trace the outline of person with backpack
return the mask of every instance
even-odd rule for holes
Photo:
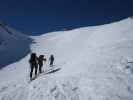
[[[52,67],[54,62],[54,55],[52,54],[49,59],[50,63],[50,67]]]
[[[43,61],[46,62],[46,58],[44,58],[44,55],[40,55],[38,59],[39,71],[39,73],[42,73]]]
[[[31,53],[29,61],[31,70],[30,71],[30,79],[31,81],[33,79],[32,75],[34,70],[35,70],[35,77],[37,77],[38,64],[36,63],[38,63],[38,59],[36,55],[36,53]]]

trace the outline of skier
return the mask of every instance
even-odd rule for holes
[[[54,66],[53,65],[54,59],[54,55],[52,54],[49,59],[50,63],[50,67]]]
[[[37,59],[36,53],[31,53],[31,55],[29,61],[31,70],[30,73],[30,80],[34,79],[32,77],[33,70],[35,69],[35,77],[37,77],[37,73],[38,67],[37,63],[38,57]]]
[[[39,71],[39,73],[43,73],[42,72],[43,61],[46,62],[46,58],[44,58],[44,55],[40,55],[38,59]]]

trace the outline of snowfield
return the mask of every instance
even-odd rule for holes
[[[59,69],[52,72],[48,72],[49,68],[48,61],[43,67],[44,73],[38,76],[38,78],[29,83],[29,67],[28,60],[30,56],[30,52],[26,52],[27,56],[23,56],[19,61],[17,60],[5,67],[1,69],[0,74],[0,100],[133,100],[133,19],[128,18],[121,21],[105,25],[92,27],[81,28],[68,31],[53,32],[39,36],[34,36],[28,37],[26,36],[20,37],[23,42],[22,48],[27,46],[24,44],[28,44],[27,51],[29,46],[31,52],[35,52],[39,55],[42,54],[46,55],[47,59],[51,54],[55,54],[55,64],[54,69]],[[16,43],[16,46],[20,46],[20,43],[16,42],[11,42],[10,47]],[[25,39],[29,41],[34,40],[30,43],[22,40]],[[0,51],[4,47],[0,45]],[[0,37],[2,32],[0,27]],[[5,36],[5,38],[9,38],[9,36]],[[20,32],[19,34],[14,36],[19,36]],[[0,57],[0,63],[2,62]]]

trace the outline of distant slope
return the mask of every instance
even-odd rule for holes
[[[129,18],[121,21],[105,25],[93,27],[88,27],[74,30],[70,31],[55,32],[48,34],[43,35],[35,38],[36,42],[37,43],[32,46],[32,50],[40,54],[45,54],[47,58],[51,54],[55,54],[55,65],[62,69],[58,72],[54,73],[50,75],[45,75],[40,77],[36,80],[29,86],[32,92],[30,92],[30,100],[43,100],[41,99],[50,100],[107,100],[132,100],[133,96],[133,85],[132,87],[133,81],[133,64],[127,61],[133,61],[133,19]]]
[[[52,53],[56,55],[56,56],[60,58],[57,58],[57,63],[58,61],[60,62],[73,61],[73,59],[78,58],[76,59],[81,58],[78,56],[85,55],[86,55],[86,58],[83,59],[88,59],[89,56],[88,53],[91,54],[90,50],[96,50],[100,52],[104,51],[107,49],[112,48],[112,49],[116,47],[117,48],[122,45],[124,46],[123,48],[128,45],[128,48],[131,47],[129,50],[132,50],[133,31],[133,19],[129,18],[127,19],[125,19],[119,22],[112,23],[110,24],[92,27],[88,27],[69,31],[65,31],[55,32],[36,37],[36,40],[35,40],[37,44],[33,45],[33,51],[40,53],[48,54],[48,55]],[[124,53],[119,54],[122,56],[128,56]],[[107,53],[113,53],[111,51]],[[131,52],[128,54],[131,55]],[[120,49],[119,47],[118,51]],[[94,51],[91,52],[94,53]],[[120,52],[122,52],[121,50]],[[131,43],[128,43],[129,42]],[[122,50],[122,47],[121,48]]]
[[[5,25],[2,23],[0,23],[0,57],[1,55],[0,60],[0,68],[2,68],[4,66],[16,61],[21,59],[22,58],[27,55],[27,54],[30,50],[30,44],[32,41],[29,37],[24,35],[25,34],[20,34],[22,33],[18,32],[11,28],[6,25]]]

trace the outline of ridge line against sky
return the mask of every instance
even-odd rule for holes
[[[133,0],[1,0],[0,3],[0,20],[5,21],[10,26],[27,34],[32,33],[36,34],[37,33],[44,33],[48,32],[61,30],[65,28],[71,29],[80,27],[91,26],[100,25],[120,20],[124,18],[126,18],[133,15],[133,8],[132,3],[133,5]]]

